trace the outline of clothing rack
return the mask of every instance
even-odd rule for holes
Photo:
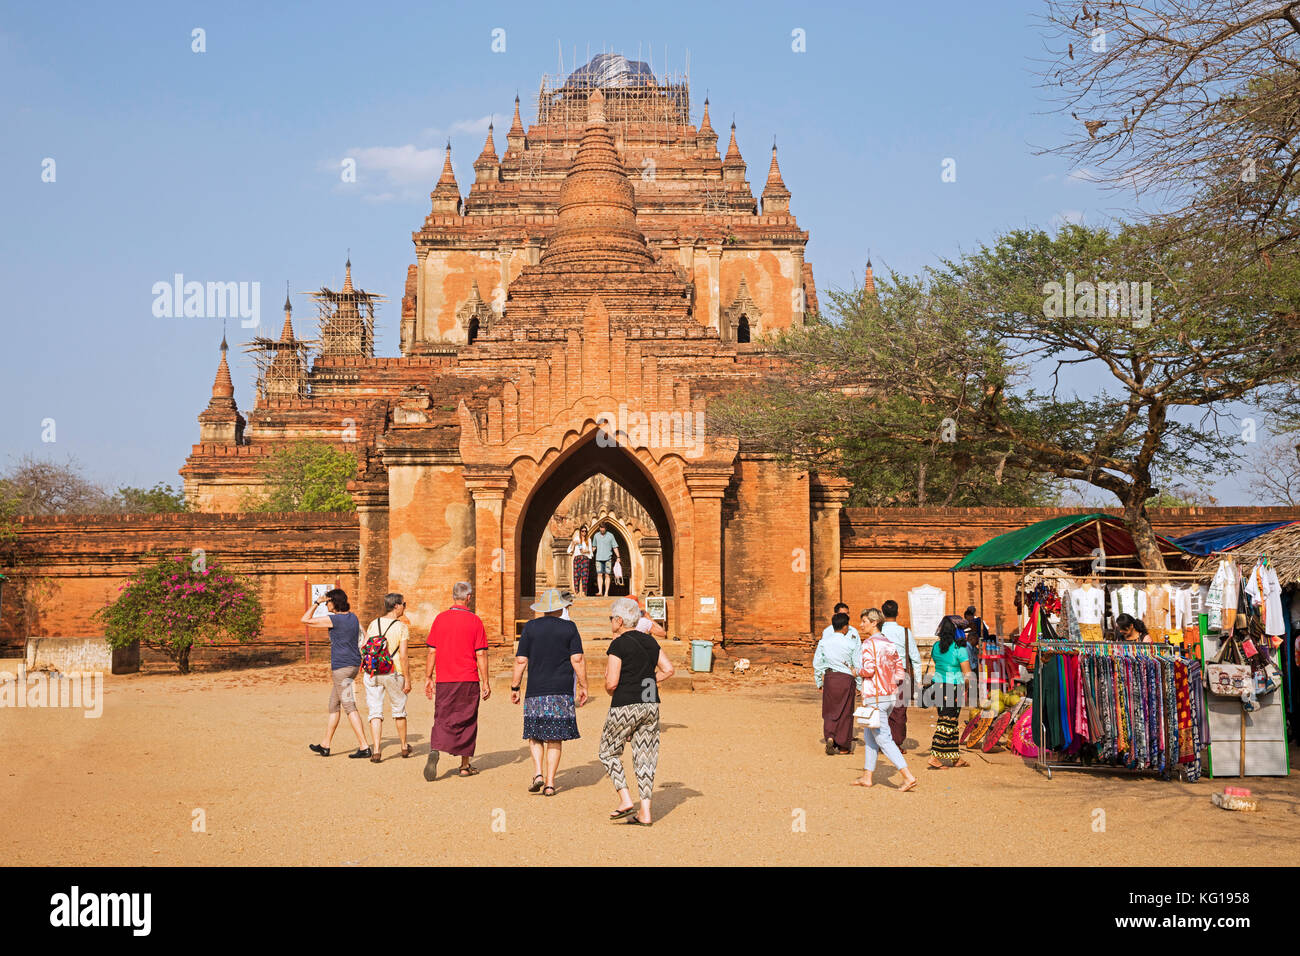
[[[1048,758],[1047,736],[1042,703],[1043,689],[1043,653],[1088,653],[1109,656],[1140,656],[1160,659],[1188,661],[1188,658],[1163,645],[1143,642],[1101,641],[1074,641],[1059,639],[1054,641],[1042,640],[1035,642],[1036,656],[1034,669],[1035,685],[1035,698],[1033,702],[1034,719],[1038,730],[1038,755],[1036,759],[1037,768],[1046,772],[1047,779],[1052,779],[1052,770],[1074,770],[1096,772],[1114,772],[1126,774],[1149,773],[1154,771],[1144,768],[1130,768],[1100,763],[1094,764],[1053,762]]]

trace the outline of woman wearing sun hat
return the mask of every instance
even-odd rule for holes
[[[588,698],[586,672],[580,636],[576,624],[560,617],[572,600],[558,589],[547,589],[530,608],[541,615],[525,624],[519,640],[511,683],[511,701],[517,705],[521,699],[521,683],[526,670],[528,674],[527,689],[522,698],[524,705],[524,738],[528,739],[535,772],[529,791],[550,797],[556,793],[555,778],[560,760],[563,741],[579,738],[575,702],[580,707]]]

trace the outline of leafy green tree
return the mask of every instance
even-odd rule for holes
[[[857,291],[832,296],[838,320],[795,331],[777,341],[791,368],[766,394],[748,397],[739,432],[787,455],[852,476],[889,466],[889,457],[866,458],[874,442],[944,454],[958,472],[974,468],[1084,482],[1117,496],[1145,567],[1164,567],[1147,513],[1147,500],[1159,493],[1156,477],[1215,473],[1239,437],[1219,427],[1239,400],[1279,401],[1300,371],[1300,285],[1295,264],[1266,263],[1232,238],[1183,240],[1156,227],[1128,226],[1116,231],[1069,226],[1054,234],[1020,229],[928,272],[922,280],[892,276],[879,283],[879,297]]]
[[[139,514],[170,513],[182,513],[190,510],[182,490],[174,490],[169,484],[157,483],[150,489],[125,486],[118,489],[114,498],[115,509],[124,513]]]
[[[180,557],[159,556],[120,587],[118,598],[96,612],[96,618],[104,624],[107,641],[114,649],[139,641],[168,655],[177,663],[180,673],[190,673],[190,654],[195,644],[212,644],[223,640],[244,643],[255,640],[261,629],[264,611],[251,583],[240,576],[226,571],[219,563],[188,555]]]
[[[264,466],[262,473],[268,490],[260,497],[255,497],[246,503],[246,510],[266,512],[340,512],[355,510],[354,502],[347,490],[347,482],[355,476],[357,464],[355,456],[327,443],[308,441],[298,441],[277,449]]]

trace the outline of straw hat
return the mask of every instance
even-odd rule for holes
[[[559,589],[551,588],[544,591],[537,602],[529,606],[533,611],[542,613],[558,611],[573,603],[572,599],[567,598]]]

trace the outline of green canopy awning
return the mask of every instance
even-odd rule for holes
[[[971,552],[953,567],[952,571],[1015,567],[1052,542],[1052,547],[1044,550],[1044,556],[1064,560],[1086,559],[1094,556],[1099,546],[1108,556],[1131,555],[1136,551],[1130,532],[1119,518],[1102,513],[1082,513],[1047,519],[995,537]],[[1157,535],[1160,551],[1168,557],[1182,557],[1186,551],[1166,538]],[[1083,532],[1070,536],[1067,532],[1089,522],[1097,522],[1097,534]]]

